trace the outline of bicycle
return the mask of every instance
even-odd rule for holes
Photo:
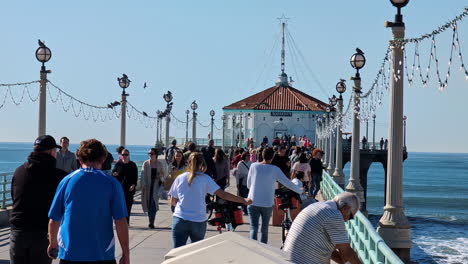
[[[295,192],[288,189],[276,189],[275,192],[275,196],[277,208],[283,211],[284,215],[284,219],[281,223],[282,231],[282,245],[284,245],[285,240],[288,234],[292,224],[291,215],[291,210],[298,208],[301,201],[299,194]]]
[[[221,234],[223,228],[226,228],[226,231],[234,231],[236,227],[243,224],[242,210],[238,207],[242,204],[227,201],[219,198],[215,198],[210,196],[211,197],[207,197],[207,211],[209,211],[208,222],[211,225],[217,227],[217,231]],[[215,214],[215,218],[211,218],[214,210]]]

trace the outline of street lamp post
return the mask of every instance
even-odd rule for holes
[[[375,134],[375,122],[376,116],[374,113],[372,117],[373,119],[373,145],[372,150],[375,150],[376,148],[375,141],[376,143]]]
[[[330,158],[327,169],[328,174],[331,175],[333,174],[335,167],[335,152],[333,138],[334,140],[334,135],[333,131],[330,130],[330,146],[329,150],[330,154]],[[333,95],[332,98],[329,99],[330,104],[332,107],[336,106],[337,102],[337,99],[335,95]],[[330,113],[330,118],[333,118],[334,117],[332,113]]]
[[[46,70],[45,63],[50,60],[51,56],[51,51],[43,42],[39,40],[39,48],[36,49],[35,55],[37,60],[42,63],[40,74],[40,81],[39,104],[39,109],[38,132],[38,136],[42,136],[46,134],[46,94],[47,74],[51,72],[50,70]]]
[[[188,131],[189,119],[189,115],[190,111],[188,110],[185,111],[186,115],[186,138],[185,143],[189,142],[188,141]]]
[[[356,73],[352,80],[354,81],[353,94],[353,102],[354,106],[353,117],[353,127],[351,147],[351,162],[350,177],[348,185],[346,187],[346,191],[352,192],[356,194],[359,199],[361,203],[361,211],[365,213],[365,202],[364,191],[362,186],[360,182],[360,149],[359,145],[360,129],[360,122],[358,118],[361,87],[361,80],[359,70],[364,67],[366,60],[362,51],[358,47],[356,53],[352,55],[350,62],[352,67],[356,69]]]
[[[388,160],[388,168],[386,180],[386,202],[383,215],[380,220],[378,226],[377,231],[387,244],[404,262],[408,262],[410,258],[410,249],[412,245],[411,237],[410,224],[404,213],[403,200],[403,172],[402,168],[403,164],[403,106],[404,102],[403,98],[404,94],[403,88],[404,80],[404,51],[401,44],[395,41],[404,39],[405,35],[405,26],[401,12],[401,8],[407,5],[410,0],[391,0],[391,2],[397,9],[397,13],[394,22],[386,22],[384,26],[392,28],[393,39],[390,43],[392,52],[392,64],[390,88],[389,135]]]
[[[324,123],[322,127],[323,141],[323,148],[322,150],[326,152],[323,158],[322,162],[325,164],[327,164],[328,160],[329,153],[328,153],[327,149],[329,141],[328,135],[327,134],[329,122],[328,114],[323,113],[325,114],[321,115],[323,116]]]
[[[226,115],[222,115],[221,117],[222,121],[222,148],[224,151],[225,145],[225,127]]]
[[[127,102],[126,98],[130,95],[124,90],[129,87],[131,81],[129,80],[127,75],[123,74],[121,78],[117,78],[119,85],[123,90],[121,96],[121,130],[120,145],[125,147],[126,143],[126,106]]]
[[[404,143],[403,147],[405,151],[406,149],[406,124],[407,116],[405,116],[407,115],[403,116],[403,120],[404,134]]]
[[[343,157],[342,155],[343,151],[342,142],[343,144],[341,126],[342,128],[342,122],[343,100],[342,95],[346,90],[346,86],[345,81],[346,80],[342,79],[337,83],[336,88],[337,92],[340,94],[337,105],[338,116],[339,120],[337,121],[336,142],[336,163],[335,170],[333,174],[333,178],[340,187],[344,188],[345,178],[344,180],[343,166],[342,161],[343,163]]]
[[[215,111],[213,110],[210,111],[211,121],[211,127],[210,136],[214,143],[213,126],[214,128],[214,119]]]
[[[242,147],[243,145],[243,136],[244,138],[243,129],[243,113],[244,112],[240,111],[240,121],[239,126],[240,124],[239,132],[240,130],[239,137],[239,147]]]
[[[160,136],[159,136],[161,132],[159,129],[160,117],[162,113],[160,110],[157,110],[156,115],[157,124],[156,125],[156,145],[155,145],[157,149],[159,146],[159,142]]]
[[[366,139],[367,143],[366,141],[366,146],[363,146],[363,148],[368,149],[368,143],[369,139],[368,134],[368,126],[369,120],[370,119],[366,118]]]
[[[166,107],[166,128],[165,143],[165,147],[168,148],[169,146],[169,137],[170,119],[171,121],[170,115],[172,108],[172,104],[171,102],[173,98],[172,94],[169,90],[167,93],[163,95],[163,98],[167,104]]]
[[[191,105],[191,109],[193,110],[193,116],[192,133],[192,143],[193,141],[196,145],[196,119],[197,113],[195,111],[198,107],[198,105],[195,100],[194,100]]]

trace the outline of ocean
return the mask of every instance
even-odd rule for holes
[[[410,152],[407,159],[404,163],[404,200],[405,212],[412,226],[412,234],[413,246],[411,252],[412,263],[432,264],[437,263],[463,264],[468,263],[468,212],[466,208],[468,204],[468,154],[434,153],[422,153]],[[373,163],[369,170],[368,177],[368,189],[367,206],[370,221],[376,226],[383,212],[384,200],[384,171],[381,163]],[[32,147],[32,143],[0,143],[0,173],[14,171],[16,167],[24,162]],[[147,159],[147,152],[151,146],[128,146],[130,153],[131,160],[140,161]],[[114,156],[116,145],[107,145],[109,150]],[[349,176],[349,162],[345,167],[346,180]],[[73,151],[77,149],[77,145],[71,144],[69,148]]]

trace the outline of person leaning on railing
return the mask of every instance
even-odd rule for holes
[[[291,253],[291,261],[298,264],[321,264],[330,263],[330,259],[339,264],[347,262],[354,264],[360,263],[358,257],[351,247],[347,232],[345,227],[345,223],[353,218],[359,209],[359,200],[355,194],[348,192],[344,192],[335,196],[333,200],[311,204],[300,212],[295,219],[292,225],[284,244],[283,250]]]

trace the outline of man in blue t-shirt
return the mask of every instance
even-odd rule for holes
[[[100,170],[107,154],[107,150],[102,143],[95,139],[82,141],[76,155],[81,163],[82,168],[66,176],[59,184],[49,212],[49,239],[48,256],[54,259],[58,257],[61,264],[71,264],[84,262],[89,263],[116,263],[114,254],[115,248],[112,220],[114,220],[117,234],[122,250],[122,256],[119,263],[129,263],[129,252],[128,229],[126,218],[127,214],[126,206],[122,188],[117,180]]]

